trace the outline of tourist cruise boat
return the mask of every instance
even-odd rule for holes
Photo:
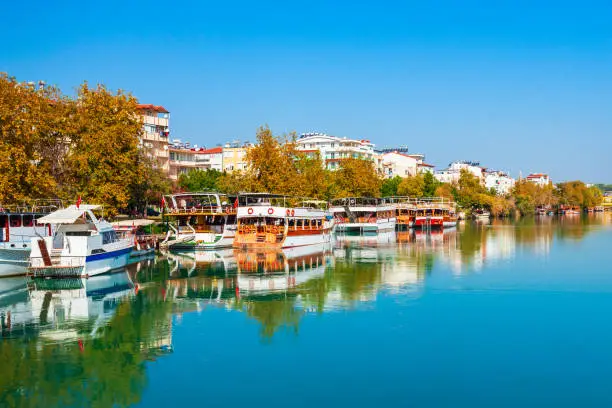
[[[337,232],[354,233],[377,233],[383,231],[395,229],[396,221],[396,209],[394,204],[385,199],[373,198],[346,198],[337,200],[332,203],[331,211],[335,221]]]
[[[395,205],[396,217],[396,224],[399,230],[404,229],[413,228],[417,212],[417,206],[418,200],[414,198],[406,197],[390,197],[386,199]]]
[[[31,237],[40,237],[51,236],[52,230],[50,225],[39,222],[40,218],[49,213],[63,207],[60,200],[51,200],[49,201],[37,201],[33,206],[9,206],[11,207],[0,206],[0,277],[11,276],[24,275],[27,271],[31,249]]]
[[[132,239],[120,239],[110,223],[95,216],[93,212],[102,206],[78,204],[54,212],[39,219],[40,223],[49,224],[56,229],[52,237],[32,238],[32,246],[28,275],[35,277],[86,277],[100,274],[124,267],[127,263],[134,244]]]
[[[455,210],[455,204],[450,200],[440,197],[434,197],[430,198],[421,198],[416,201],[416,214],[414,219],[413,228],[424,229],[446,228],[455,227],[459,221]]]
[[[238,197],[209,192],[200,193],[183,193],[170,195],[164,198],[165,209],[169,228],[168,235],[164,243],[169,248],[183,250],[202,250],[232,247],[236,233],[236,211],[238,207]]]
[[[331,242],[332,218],[328,211],[328,203],[321,201],[302,201],[284,196],[264,193],[240,194],[240,205],[237,209],[237,231],[233,247],[238,248],[289,248]]]

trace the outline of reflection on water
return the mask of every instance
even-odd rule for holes
[[[263,344],[273,345],[280,333],[295,338],[300,336],[302,324],[308,316],[368,316],[366,312],[376,310],[380,298],[392,298],[399,309],[407,301],[415,303],[426,296],[430,278],[436,288],[453,289],[455,280],[474,275],[486,275],[489,269],[526,260],[548,259],[556,246],[577,245],[591,234],[609,230],[611,216],[596,214],[592,216],[561,219],[546,217],[516,221],[494,220],[489,224],[467,223],[445,231],[411,231],[391,232],[374,236],[339,236],[332,244],[269,252],[247,252],[231,250],[158,254],[156,258],[141,260],[116,273],[86,279],[32,280],[9,278],[0,280],[0,320],[1,324],[0,357],[2,372],[0,379],[0,406],[84,406],[95,400],[98,406],[125,406],[140,402],[143,394],[152,391],[147,386],[147,363],[158,358],[172,359],[174,327],[192,312],[205,313],[209,309],[241,314],[256,324]],[[252,342],[247,336],[243,341]]]

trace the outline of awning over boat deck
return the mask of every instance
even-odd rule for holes
[[[36,223],[43,224],[73,224],[88,210],[95,210],[101,207],[98,205],[80,205],[78,209],[75,205],[72,205],[67,208],[59,210],[38,219]]]
[[[133,220],[125,220],[114,222],[112,223],[113,227],[138,227],[147,226],[155,223],[155,221],[154,220],[144,219],[135,219]]]

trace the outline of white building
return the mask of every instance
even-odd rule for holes
[[[549,185],[551,182],[549,177],[547,174],[539,173],[532,173],[527,176],[526,180],[542,187]]]
[[[396,176],[405,177],[428,172],[433,172],[434,166],[423,162],[425,156],[421,154],[408,154],[407,152],[397,151],[386,151],[381,154],[382,160],[382,169],[383,175],[387,178],[391,178]]]
[[[170,169],[169,176],[172,180],[177,180],[180,174],[186,174],[193,170],[214,170],[223,171],[223,147],[217,147],[209,149],[195,147],[191,148],[188,143],[183,144],[178,141],[175,141],[169,148],[169,165]]]
[[[349,158],[355,158],[369,160],[373,162],[377,170],[382,170],[382,157],[374,151],[374,145],[368,140],[357,140],[332,136],[321,133],[305,133],[300,136],[296,142],[296,148],[301,151],[307,153],[314,153],[318,151],[323,162],[327,169],[333,170],[338,169],[341,160]]]
[[[483,182],[484,182],[484,174],[485,168],[481,167],[480,163],[476,162],[466,161],[457,161],[450,164],[448,168],[443,170],[437,171],[434,174],[435,178],[441,182],[445,183],[449,183],[453,184],[458,182],[461,174],[461,170],[466,170],[468,171]]]
[[[404,153],[395,152],[382,153],[382,165],[384,177],[391,178],[398,176],[403,177],[413,176],[417,174],[418,168],[418,164],[417,159]]]
[[[486,171],[484,177],[485,187],[488,189],[494,189],[498,195],[505,195],[510,193],[516,182],[517,181],[506,173],[501,171]]]

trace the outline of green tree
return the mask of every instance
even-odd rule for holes
[[[423,175],[423,197],[435,197],[437,188],[442,184],[437,180],[435,179],[434,175],[430,172],[425,172]]]
[[[399,175],[394,177],[385,179],[382,184],[381,189],[381,196],[385,197],[398,196],[398,187],[402,181],[402,179]]]
[[[194,192],[213,191],[217,191],[219,180],[223,173],[215,169],[197,170],[193,170],[185,174],[180,174],[178,181],[178,186],[185,191]]]

